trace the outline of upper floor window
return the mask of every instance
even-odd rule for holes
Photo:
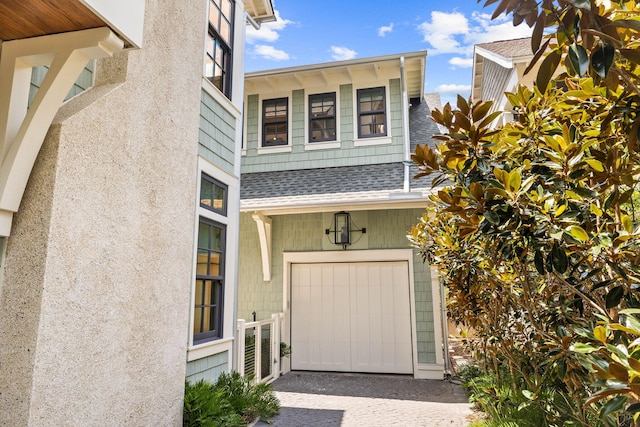
[[[386,125],[386,113],[385,90],[384,86],[375,88],[361,89],[357,90],[358,109],[358,137],[362,138],[383,136],[387,136]]]
[[[262,145],[264,147],[284,145],[288,145],[288,98],[281,98],[277,99],[263,100],[263,122]]]
[[[336,95],[333,91],[332,93],[316,94],[309,96],[309,134],[310,142],[329,141],[336,141]]]
[[[203,173],[201,177],[200,202],[200,206],[204,208],[226,216],[227,204],[227,186],[223,184]]]
[[[233,13],[235,6],[233,0],[209,0],[209,14],[208,33],[206,43],[205,68],[205,76],[229,99],[231,95],[231,75],[233,27]]]

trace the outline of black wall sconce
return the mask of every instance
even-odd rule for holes
[[[341,245],[345,250],[348,245],[355,243],[352,238],[352,233],[357,233],[366,234],[366,228],[359,229],[355,224],[352,224],[350,213],[342,211],[334,214],[334,217],[332,225],[333,229],[325,229],[325,233],[331,241],[331,235],[333,234],[333,243],[337,245]],[[358,236],[357,242],[360,236]]]

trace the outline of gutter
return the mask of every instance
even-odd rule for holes
[[[402,102],[403,139],[403,149],[404,158],[403,162],[404,172],[404,177],[403,190],[406,194],[410,192],[409,170],[410,165],[412,164],[410,154],[410,141],[409,118],[409,109],[408,94],[406,82],[405,56],[400,57],[401,80]]]

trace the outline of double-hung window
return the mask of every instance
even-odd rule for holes
[[[232,49],[233,27],[233,14],[235,7],[233,0],[209,0],[209,9],[208,32],[206,43],[205,66],[205,75],[227,98],[231,98],[231,81]]]
[[[336,92],[331,93],[315,94],[309,96],[309,142],[332,141],[336,141]]]
[[[359,89],[357,92],[358,106],[358,137],[363,138],[385,136],[387,135],[386,126],[386,112],[385,87],[378,87],[377,88]]]
[[[222,338],[224,310],[225,270],[226,234],[226,226],[202,215],[199,221],[197,243],[193,330],[193,341],[194,345],[217,339]],[[227,186],[217,181],[203,173],[201,177],[200,206],[217,214],[226,215],[227,203]]]
[[[288,98],[280,98],[278,99],[263,100],[263,120],[262,147],[288,145]]]

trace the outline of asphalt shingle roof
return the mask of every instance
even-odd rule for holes
[[[512,58],[532,55],[531,44],[531,37],[507,40],[478,44],[476,46],[507,58]]]

